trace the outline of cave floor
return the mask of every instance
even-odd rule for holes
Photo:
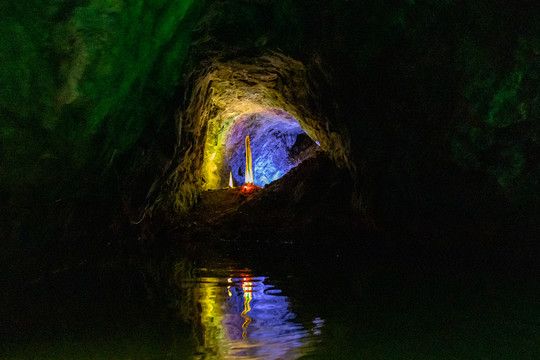
[[[189,215],[180,222],[180,229],[173,234],[178,235],[177,241],[196,246],[210,242],[228,242],[232,241],[276,245],[294,242],[295,246],[303,246],[309,243],[335,243],[334,239],[340,239],[339,243],[356,242],[358,235],[367,234],[370,230],[361,216],[350,208],[351,183],[348,177],[344,175],[345,171],[337,169],[328,158],[321,155],[304,162],[280,179],[269,184],[263,188],[256,187],[246,192],[242,186],[231,188],[211,190],[202,193],[198,202]]]

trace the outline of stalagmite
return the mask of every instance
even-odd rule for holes
[[[251,152],[249,136],[246,136],[245,140],[246,156],[246,163],[245,180],[245,184],[248,185],[253,185],[253,180],[252,163]]]

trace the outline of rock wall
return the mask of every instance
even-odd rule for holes
[[[178,118],[180,141],[176,157],[179,161],[174,166],[163,194],[170,194],[174,195],[174,207],[181,212],[187,210],[192,206],[203,189],[217,188],[221,185],[220,167],[224,160],[227,135],[240,116],[272,110],[284,111],[298,121],[304,131],[313,139],[319,142],[321,149],[329,153],[330,157],[340,165],[348,163],[346,143],[337,132],[329,132],[325,125],[328,121],[308,107],[314,96],[307,80],[303,64],[274,51],[255,58],[241,58],[227,61],[211,58],[196,67],[190,75],[188,81],[191,85],[185,111],[181,111]]]
[[[287,0],[145,1],[99,0],[42,2],[30,0],[0,3],[2,22],[0,33],[0,185],[3,237],[9,239],[42,232],[61,217],[77,216],[66,203],[85,208],[84,204],[99,195],[104,204],[133,210],[153,206],[184,211],[193,204],[209,176],[211,148],[236,114],[269,109],[281,109],[295,117],[311,138],[318,141],[334,162],[349,169],[355,181],[354,205],[372,215],[407,220],[411,213],[430,214],[435,210],[482,214],[504,219],[509,210],[517,219],[527,215],[531,225],[540,208],[539,140],[540,8],[536,1],[519,2],[478,0],[471,4],[459,1],[404,1],[400,2]]]
[[[130,190],[124,192],[123,183],[130,183],[129,174],[135,162],[142,168],[149,162],[146,158],[154,150],[162,151],[161,143],[166,142],[166,136],[157,135],[168,119],[168,104],[173,97],[191,41],[191,36],[204,1],[183,0],[179,1],[134,0],[42,1],[0,2],[0,146],[1,238],[40,238],[56,224],[61,224],[74,213],[82,217],[84,212],[73,208],[88,207],[84,203],[98,199],[118,207],[123,197],[131,197]]]

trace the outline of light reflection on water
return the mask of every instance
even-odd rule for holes
[[[195,308],[199,313],[198,321],[201,326],[194,326],[198,345],[197,353],[193,358],[197,360],[206,359],[212,360],[223,359],[296,359],[306,354],[314,348],[324,323],[322,319],[316,318],[307,323],[300,323],[291,309],[290,299],[273,286],[268,283],[268,277],[253,276],[249,270],[230,270],[217,273],[202,269],[201,276],[190,280],[188,286],[193,289]]]

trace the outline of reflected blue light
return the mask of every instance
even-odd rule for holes
[[[271,110],[263,112],[246,115],[238,118],[229,133],[226,142],[225,158],[227,163],[226,169],[227,173],[231,172],[236,184],[244,184],[245,152],[244,140],[246,135],[250,136],[254,177],[254,185],[263,186],[281,177],[302,161],[291,152],[297,140],[298,135],[305,133],[296,120],[285,112],[278,110]]]
[[[204,359],[212,360],[223,359],[258,359],[263,360],[296,359],[308,353],[314,344],[314,337],[320,334],[323,321],[317,317],[312,323],[302,324],[296,321],[296,315],[292,312],[289,298],[281,295],[281,291],[266,283],[267,277],[251,277],[245,270],[240,277],[225,278],[207,277],[201,279],[200,291],[198,295],[201,312],[200,320],[204,328],[200,352],[205,354]]]
[[[275,338],[277,344],[290,342],[293,347],[301,346],[303,342],[293,341],[305,337],[306,333],[302,326],[291,321],[297,316],[289,310],[289,302],[287,297],[278,295],[276,290],[273,286],[264,284],[265,277],[254,277],[252,278],[238,278],[232,279],[233,286],[229,287],[230,294],[227,305],[228,309],[227,313],[224,317],[227,329],[231,339],[240,339],[243,337],[238,337],[238,331],[246,321],[241,315],[246,308],[246,297],[250,298],[249,310],[245,315],[250,317],[251,321],[247,329],[247,334],[246,339],[254,339]],[[295,333],[296,335],[292,337],[280,337],[280,334]]]

